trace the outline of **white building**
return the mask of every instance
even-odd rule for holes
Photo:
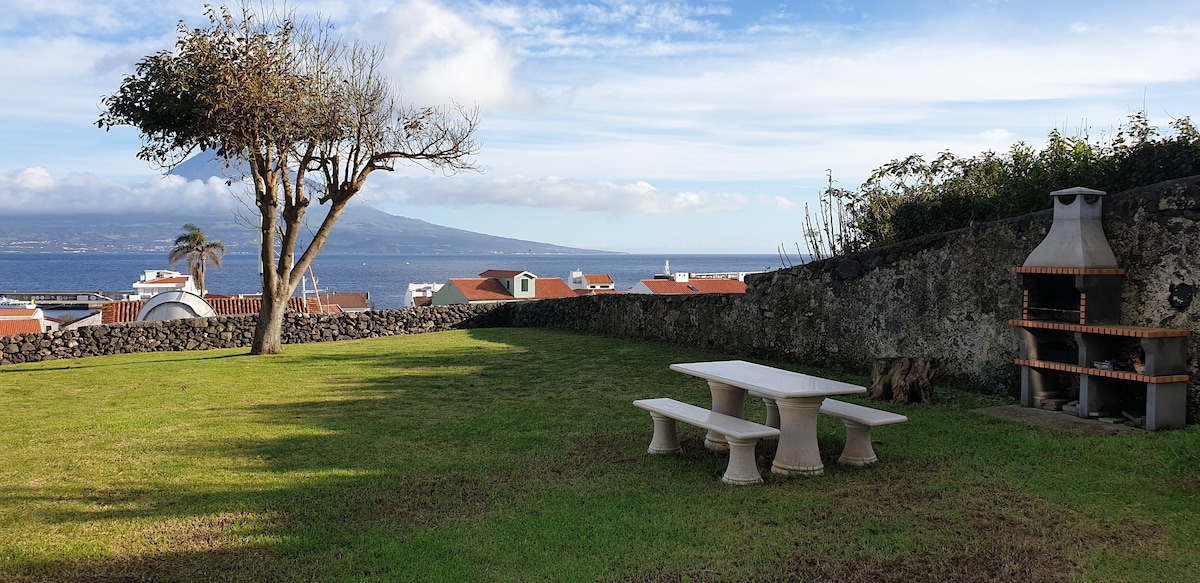
[[[0,307],[0,336],[34,333],[57,330],[57,323],[47,321],[42,310],[31,305],[24,305],[20,307]]]
[[[136,292],[125,296],[124,300],[147,300],[161,293],[176,291],[186,292],[200,296],[201,292],[196,287],[191,275],[186,275],[176,271],[166,270],[146,270],[137,283],[132,284]]]
[[[571,272],[567,283],[570,288],[576,290],[583,290],[595,292],[600,291],[615,291],[615,284],[611,277],[607,274],[584,274],[580,268]]]
[[[438,283],[409,283],[404,298],[404,307],[408,308],[416,306],[426,306],[431,305],[433,294],[441,289],[446,284]]]

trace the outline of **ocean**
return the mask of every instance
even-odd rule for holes
[[[665,260],[670,260],[670,271],[699,273],[766,271],[781,268],[780,257],[773,255],[668,255],[632,254],[572,255],[424,255],[350,254],[328,253],[319,255],[312,269],[322,292],[368,292],[377,309],[401,308],[408,283],[444,283],[452,277],[474,277],[488,269],[519,270],[528,271],[540,277],[557,277],[567,280],[572,270],[580,269],[589,274],[609,274],[619,290],[627,290],[639,281],[663,272]],[[169,268],[165,253],[0,253],[0,291],[132,291],[133,285],[145,270]],[[206,277],[209,292],[221,294],[257,293],[261,291],[257,256],[250,254],[228,254],[223,258],[221,270],[209,265]],[[180,263],[175,269],[186,273],[186,265]]]

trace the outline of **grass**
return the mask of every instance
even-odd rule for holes
[[[537,330],[490,329],[295,346],[274,357],[250,357],[236,350],[115,356],[0,367],[0,581],[394,580],[449,581],[1200,581],[1200,430],[1097,437],[1024,426],[971,412],[989,399],[942,390],[943,404],[897,408],[912,421],[875,430],[880,463],[864,469],[833,464],[845,437],[839,421],[823,418],[819,430],[825,476],[783,478],[769,474],[761,487],[729,487],[718,482],[726,461],[702,449],[703,431],[680,424],[681,456],[649,456],[650,417],[629,403],[636,398],[667,396],[705,405],[709,394],[700,380],[668,371],[669,363],[725,358],[712,353]],[[774,442],[758,446],[760,468],[768,468]],[[748,402],[748,416],[762,419],[762,403]]]

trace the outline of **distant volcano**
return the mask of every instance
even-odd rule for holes
[[[117,252],[158,252],[168,250],[184,223],[195,223],[209,238],[222,241],[230,252],[257,253],[257,230],[250,222],[254,216],[239,217],[230,208],[201,211],[111,214],[53,214],[0,217],[0,252],[47,252],[70,251]],[[323,252],[422,254],[469,254],[492,253],[519,254],[595,254],[609,252],[567,247],[545,243],[493,236],[436,225],[423,221],[389,214],[369,206],[351,201],[324,246]],[[241,178],[239,169],[225,170],[219,161],[211,160],[208,154],[199,154],[179,164],[171,173],[186,179],[206,181],[215,176],[222,179]],[[314,232],[327,207],[319,206],[310,211],[309,225]]]

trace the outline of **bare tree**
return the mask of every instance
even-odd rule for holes
[[[249,169],[261,238],[263,302],[251,350],[254,355],[281,352],[282,321],[288,302],[349,202],[376,170],[392,171],[406,162],[451,174],[475,169],[472,157],[477,151],[478,110],[461,107],[416,107],[404,104],[380,68],[383,55],[379,48],[334,36],[330,22],[306,21],[243,1],[237,8],[207,8],[208,27],[192,29],[180,22],[176,48],[143,58],[114,94],[103,98],[100,128],[130,125],[139,129],[144,142],[139,157],[170,169],[196,150],[212,150],[229,164],[244,163]],[[313,202],[329,207],[307,246],[299,246],[306,212]]]

